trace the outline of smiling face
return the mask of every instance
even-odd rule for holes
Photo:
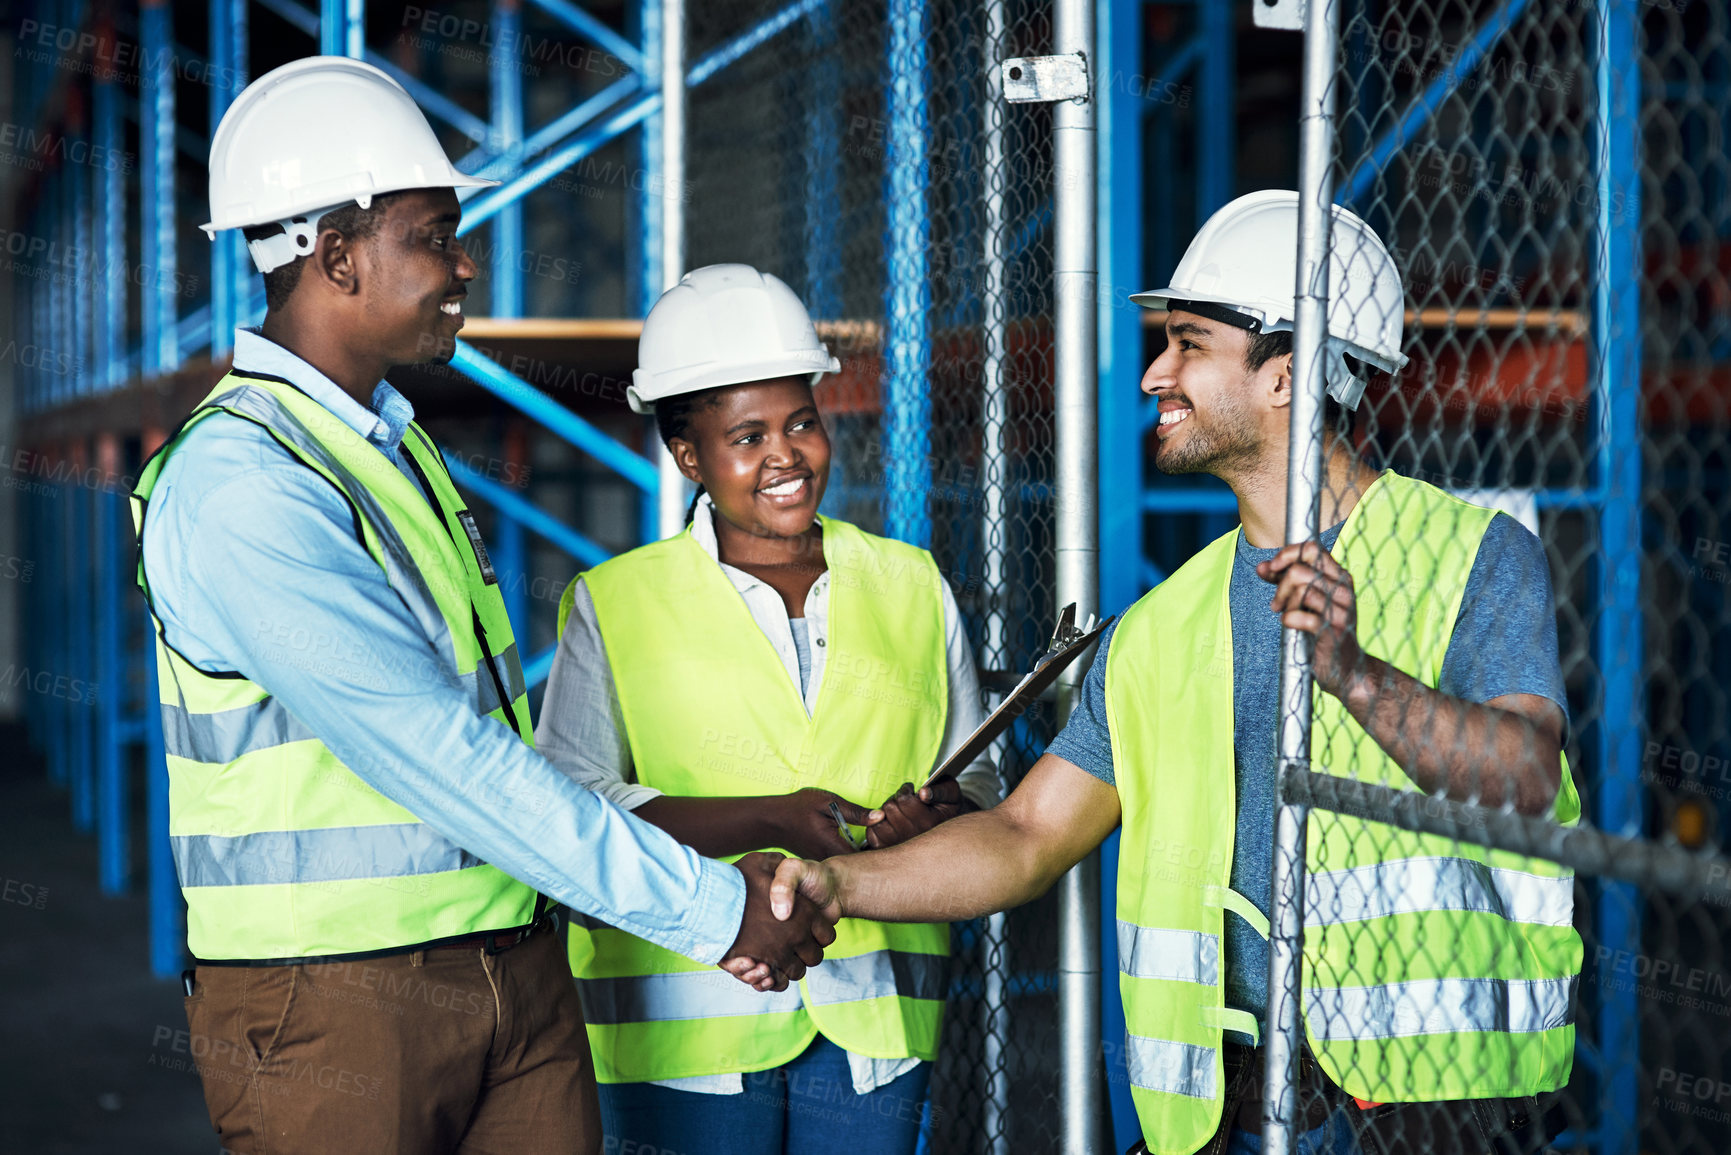
[[[453,355],[455,334],[463,327],[462,302],[478,269],[455,235],[462,214],[454,191],[448,188],[411,190],[389,196],[384,222],[358,249],[362,306],[368,337],[397,364],[447,363]]]
[[[1210,473],[1220,477],[1263,465],[1268,448],[1282,445],[1274,433],[1285,420],[1284,409],[1290,391],[1283,383],[1289,358],[1277,357],[1253,371],[1245,363],[1250,334],[1246,330],[1175,308],[1166,319],[1167,349],[1147,368],[1141,390],[1157,399],[1160,418],[1156,434],[1155,465],[1166,474]]]
[[[718,388],[692,411],[682,434],[672,438],[668,445],[684,476],[703,485],[721,518],[753,536],[794,538],[810,530],[827,485],[831,447],[808,384],[804,377],[786,377]]]

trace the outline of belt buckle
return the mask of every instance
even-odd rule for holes
[[[483,948],[486,954],[491,955],[501,954],[524,941],[534,933],[539,923],[537,922],[523,928],[509,932],[487,932],[483,938]]]

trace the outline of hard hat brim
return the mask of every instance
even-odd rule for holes
[[[635,413],[653,414],[657,402],[671,398],[726,387],[793,376],[806,377],[813,386],[824,374],[841,372],[840,361],[824,349],[821,358],[773,359],[749,365],[728,365],[715,370],[688,375],[672,387],[648,397],[635,382],[627,390],[627,402]],[[641,375],[652,383],[657,381],[656,376],[639,369],[634,371],[634,377]]]
[[[328,211],[333,205],[327,195],[312,198],[306,203],[290,202],[291,207],[266,219],[259,220],[245,214],[222,220],[214,219],[198,227],[213,239],[216,232],[230,229],[259,227],[280,222],[285,219],[319,210]],[[503,182],[465,174],[453,169],[448,179],[428,183],[395,187],[358,190],[344,201],[337,202],[338,206],[356,200],[363,195],[374,197],[406,191],[412,188],[496,188]]]
[[[1271,317],[1266,309],[1258,305],[1251,305],[1239,300],[1223,296],[1204,294],[1174,286],[1134,293],[1129,298],[1131,302],[1148,309],[1166,309],[1171,301],[1191,301],[1222,306],[1253,316],[1265,324],[1286,318]]]
[[[1128,297],[1134,304],[1151,309],[1166,309],[1174,302],[1178,302],[1180,309],[1186,301],[1222,306],[1250,316],[1255,315],[1261,320],[1264,331],[1272,331],[1275,325],[1285,328],[1290,328],[1290,320],[1234,299],[1200,294],[1173,286],[1135,293]],[[1395,373],[1410,363],[1410,358],[1403,353],[1396,352],[1392,358],[1354,343],[1331,337],[1356,357],[1382,372]]]

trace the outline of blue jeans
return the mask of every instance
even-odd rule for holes
[[[1339,1108],[1318,1127],[1298,1135],[1294,1155],[1358,1155],[1359,1151],[1346,1112],[1349,1108]],[[1261,1132],[1248,1132],[1233,1126],[1229,1134],[1225,1155],[1263,1155],[1263,1140]]]
[[[599,1091],[604,1138],[602,1155],[912,1155],[926,1101],[930,1064],[924,1062],[891,1083],[867,1095],[855,1095],[846,1052],[820,1035],[799,1057],[781,1067],[743,1075],[744,1094],[722,1095],[680,1091],[647,1083],[601,1084]]]

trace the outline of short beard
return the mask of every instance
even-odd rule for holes
[[[1182,446],[1167,447],[1157,443],[1154,458],[1155,467],[1165,475],[1178,475],[1204,473],[1221,476],[1234,464],[1256,460],[1261,451],[1255,424],[1248,413],[1234,402],[1210,419],[1211,428],[1194,427]],[[1194,409],[1184,423],[1195,424],[1202,419]]]

